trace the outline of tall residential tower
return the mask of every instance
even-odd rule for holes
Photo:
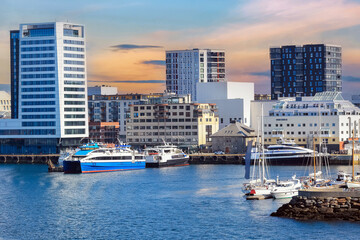
[[[10,146],[18,146],[25,151],[43,151],[49,149],[53,152],[56,147],[63,145],[70,145],[88,136],[87,84],[86,67],[86,49],[84,26],[77,24],[58,22],[50,23],[20,24],[20,30],[10,31],[11,75],[12,117],[11,121],[6,120],[0,121],[0,138],[12,139],[12,143],[0,142],[3,148],[10,143],[8,150],[2,149],[3,152],[9,150]],[[43,146],[49,147],[41,150]]]
[[[313,96],[318,92],[329,91],[342,92],[342,50],[340,46],[337,46],[325,44],[307,44],[309,45],[298,46],[292,45],[270,48],[271,72],[271,98],[276,100],[280,97]]]
[[[192,50],[180,50],[166,51],[166,87],[167,91],[182,95],[187,94],[191,94],[192,100],[197,101],[196,90],[196,83],[201,82],[225,82],[225,50],[203,49],[194,49]]]

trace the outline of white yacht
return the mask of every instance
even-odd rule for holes
[[[282,181],[278,182],[276,187],[272,189],[271,193],[272,197],[276,199],[289,198],[293,197],[298,195],[298,190],[302,188],[302,185],[299,179],[296,179],[296,176],[293,176],[291,180],[286,181]]]
[[[184,153],[184,152],[173,145],[164,144],[164,145],[146,148],[144,150],[146,157],[146,167],[149,168],[165,167],[174,166],[182,166],[189,165],[188,160],[189,162],[189,156]]]
[[[313,150],[305,148],[298,146],[292,141],[282,141],[280,144],[268,146],[268,148],[264,150],[265,157],[268,163],[273,165],[276,164],[293,165],[302,164],[306,163],[307,160],[313,156],[314,152]],[[254,148],[251,155],[252,160],[258,159],[263,154]]]

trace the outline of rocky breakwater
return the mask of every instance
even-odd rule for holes
[[[317,197],[295,196],[291,200],[288,204],[285,204],[278,209],[277,211],[272,213],[271,216],[286,217],[295,219],[300,220],[341,220],[356,221],[360,221],[360,198],[350,197]]]

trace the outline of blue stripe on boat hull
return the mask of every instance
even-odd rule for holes
[[[98,162],[85,162],[73,161],[79,163],[77,164],[70,164],[72,165],[66,164],[70,167],[68,167],[66,172],[64,167],[64,172],[66,173],[73,173],[78,172],[77,169],[71,169],[71,165],[75,167],[79,165],[80,162],[81,172],[84,173],[99,172],[114,171],[129,170],[144,169],[145,167],[145,161],[135,162],[108,162],[104,161]]]

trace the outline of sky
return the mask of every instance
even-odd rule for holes
[[[292,44],[299,45],[314,43],[323,43],[341,45],[343,49],[343,92],[346,97],[358,93],[360,85],[360,0],[248,0],[172,0],[70,0],[55,1],[35,0],[1,0],[0,19],[0,87],[10,83],[9,30],[18,29],[20,23],[27,23],[65,21],[84,24],[86,28],[88,80],[89,86],[104,84],[118,87],[119,93],[139,93],[162,92],[165,88],[165,51],[177,49],[207,48],[226,49],[226,77],[228,81],[254,82],[256,93],[270,93],[269,58],[269,47]]]

